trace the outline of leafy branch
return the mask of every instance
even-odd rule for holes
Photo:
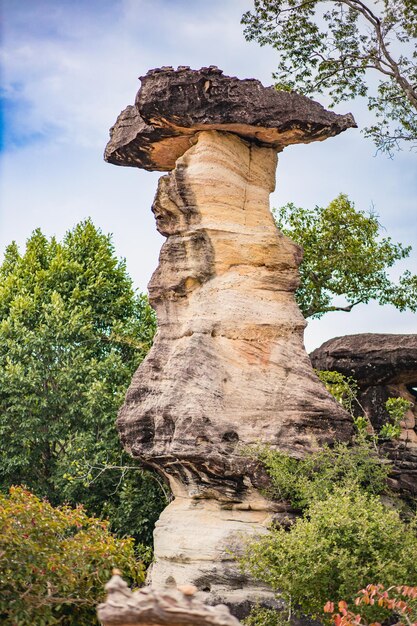
[[[365,129],[365,135],[372,138],[379,149],[390,155],[403,144],[412,147],[417,145],[417,53],[415,47],[417,36],[417,4],[409,0],[317,0],[298,2],[294,0],[254,0],[254,11],[247,11],[242,18],[246,40],[257,40],[261,46],[270,45],[279,53],[277,70],[274,75],[278,88],[295,89],[309,95],[326,93],[333,105],[357,97],[368,97],[368,107],[377,117],[377,123]],[[375,92],[369,71],[379,77]],[[387,128],[387,132],[378,132],[379,124]]]

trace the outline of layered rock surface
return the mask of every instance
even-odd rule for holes
[[[194,482],[196,490],[204,496],[207,490],[223,492],[245,490],[243,483],[248,462],[241,453],[241,445],[251,445],[260,441],[300,454],[340,435],[347,435],[349,427],[345,414],[317,380],[303,345],[304,320],[292,296],[298,283],[297,267],[301,257],[301,250],[278,232],[269,209],[269,194],[275,186],[276,151],[248,144],[235,136],[214,131],[201,131],[195,145],[180,158],[174,171],[161,179],[153,207],[158,229],[167,239],[162,248],[158,267],[149,284],[149,295],[158,317],[158,332],[152,350],[134,376],[118,421],[122,441],[132,454],[160,468],[183,483]]]
[[[318,369],[338,371],[346,376],[351,376],[357,380],[359,388],[357,414],[361,414],[365,411],[377,433],[390,418],[384,406],[389,397],[402,397],[410,401],[412,405],[401,424],[401,434],[399,440],[385,443],[382,447],[394,463],[393,485],[417,496],[417,335],[373,334],[360,334],[335,338],[328,341],[310,355],[313,365]]]
[[[103,626],[162,626],[239,626],[239,622],[230,613],[228,608],[223,605],[212,607],[204,605],[195,596],[196,587],[188,586],[178,590],[169,590],[162,593],[155,591],[150,588],[143,588],[132,592],[116,570],[111,579],[106,585],[107,597],[104,603],[100,604],[97,609],[98,617]]]
[[[140,78],[142,85],[136,97],[135,106],[128,106],[120,115],[110,131],[111,137],[105,151],[105,160],[118,165],[138,167],[151,170],[168,171],[174,169],[177,159],[193,144],[200,130],[219,130],[233,133],[256,144],[272,147],[278,152],[290,144],[303,143],[326,139],[356,125],[352,114],[339,115],[326,110],[318,103],[294,92],[277,91],[272,87],[264,87],[259,81],[252,79],[241,80],[226,76],[215,66],[194,70],[184,66],[175,70],[171,67],[159,68],[150,71]]]
[[[337,116],[302,96],[266,90],[256,81],[240,81],[221,76],[219,70],[168,69],[146,75],[134,108],[121,115],[112,131],[105,157],[114,163],[172,171],[160,179],[153,207],[158,230],[167,237],[160,254],[159,265],[150,282],[149,295],[158,317],[158,330],[153,347],[134,376],[117,422],[124,446],[133,455],[163,474],[170,483],[175,499],[162,514],[155,531],[155,562],[151,576],[153,586],[193,583],[213,600],[236,604],[268,593],[245,579],[236,568],[230,551],[237,550],[243,535],[265,531],[274,515],[286,515],[285,506],[268,501],[258,490],[267,483],[261,468],[244,453],[247,446],[263,443],[299,456],[337,438],[347,440],[353,431],[350,418],[317,380],[303,345],[304,320],[294,300],[301,250],[276,229],[269,207],[269,194],[275,187],[276,152],[286,143],[306,142],[337,134],[353,123],[351,116]]]

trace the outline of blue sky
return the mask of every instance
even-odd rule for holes
[[[117,255],[126,257],[129,271],[137,287],[144,290],[157,261],[162,239],[156,232],[150,208],[159,174],[108,165],[101,159],[109,129],[122,109],[133,102],[139,84],[138,77],[151,68],[163,65],[189,65],[195,68],[212,64],[220,66],[226,74],[257,78],[270,85],[277,52],[244,41],[239,17],[252,5],[250,0],[65,0],[1,0],[3,24],[2,44],[4,143],[0,174],[0,251],[14,238],[22,246],[34,228],[39,227],[47,234],[61,236],[87,215],[106,232],[113,232]],[[417,178],[417,154],[401,152],[392,160],[375,155],[375,148],[356,129],[324,142],[287,148],[280,156],[277,174],[277,190],[271,197],[271,205],[278,206],[290,201],[302,206],[328,203],[341,192],[347,193],[362,210],[375,209],[388,233],[394,240],[414,245],[413,257],[402,265],[417,273],[417,222],[416,218]],[[358,332],[416,332],[416,315],[374,305],[357,307],[351,314],[335,313],[310,323],[306,331],[306,346],[310,350],[332,336]],[[361,102],[347,102],[336,109],[340,113],[353,112],[360,127],[366,123],[368,113]]]

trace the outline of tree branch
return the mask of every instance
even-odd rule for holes
[[[323,311],[319,311],[324,313],[329,312],[335,311],[350,312],[353,308],[355,306],[363,302],[363,300],[362,299],[343,307],[333,306],[325,308]]]
[[[417,93],[413,86],[402,73],[398,64],[391,55],[387,47],[385,40],[386,33],[383,32],[383,22],[365,3],[360,0],[338,0],[354,11],[361,14],[372,26],[376,35],[381,55],[374,58],[375,67],[370,66],[369,69],[375,69],[385,75],[389,76],[395,80],[412,106],[417,110]],[[295,6],[287,10],[296,10]],[[305,2],[306,5],[311,3]]]

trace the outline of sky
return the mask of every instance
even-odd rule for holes
[[[120,111],[133,102],[140,83],[137,79],[151,68],[167,65],[188,65],[195,69],[215,64],[227,74],[241,78],[256,78],[269,86],[276,63],[276,51],[245,41],[239,18],[252,6],[251,0],[53,0],[0,0],[3,27],[1,59],[2,77],[1,97],[3,114],[0,174],[0,254],[13,239],[23,248],[26,240],[35,228],[40,227],[46,235],[60,238],[78,222],[88,217],[106,233],[112,233],[117,255],[126,258],[127,267],[136,287],[144,291],[157,262],[163,239],[156,231],[151,206],[159,174],[106,164],[102,155],[108,139],[108,132]],[[341,192],[348,194],[359,210],[375,210],[388,235],[395,241],[413,245],[412,257],[398,265],[398,271],[408,268],[417,274],[417,224],[415,207],[417,195],[417,153],[402,151],[392,159],[375,154],[375,147],[357,129],[348,131],[327,141],[287,147],[279,157],[276,191],[271,195],[271,206],[278,207],[290,201],[303,207],[325,206]],[[358,305],[351,313],[329,313],[319,320],[309,321],[305,334],[306,349],[310,351],[331,337],[362,332],[415,333],[417,316],[409,312],[400,313],[392,306]],[[353,112],[360,129],[369,118],[362,102],[341,103],[335,110],[339,113]],[[325,98],[317,98],[325,106],[329,105]]]

